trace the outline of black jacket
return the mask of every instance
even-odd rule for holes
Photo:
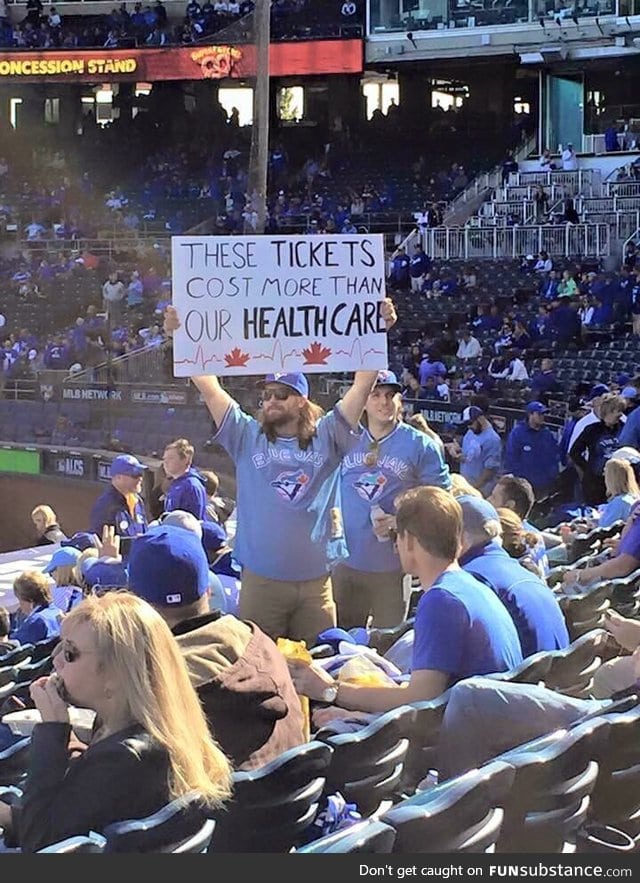
[[[57,722],[45,722],[35,726],[32,736],[27,783],[20,803],[13,806],[13,838],[24,852],[32,852],[71,836],[85,834],[92,830],[99,833],[110,823],[132,818],[142,818],[158,810],[171,800],[168,787],[168,756],[166,750],[137,724],[91,744],[81,756],[71,759],[68,746],[71,725]]]

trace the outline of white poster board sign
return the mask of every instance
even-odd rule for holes
[[[387,341],[381,308],[385,295],[385,273],[382,235],[355,235],[204,237],[172,236],[172,279],[173,301],[182,325],[174,334],[174,376],[202,374],[235,375],[299,372],[309,373],[383,369],[387,367]]]

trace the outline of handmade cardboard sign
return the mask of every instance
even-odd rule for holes
[[[182,325],[174,334],[174,376],[190,376],[198,374],[240,375],[298,371],[324,373],[387,368],[387,341],[381,308],[385,295],[385,273],[382,235],[347,235],[208,237],[177,236],[172,238],[172,297]]]

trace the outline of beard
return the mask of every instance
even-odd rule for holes
[[[293,415],[285,412],[274,412],[267,414],[263,411],[260,418],[260,422],[263,428],[275,430],[290,423]]]

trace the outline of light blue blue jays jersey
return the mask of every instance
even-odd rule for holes
[[[367,572],[396,571],[400,569],[399,557],[391,542],[379,542],[372,528],[370,515],[372,506],[379,506],[388,514],[395,514],[394,500],[401,491],[426,484],[449,490],[451,484],[450,475],[440,447],[428,436],[401,422],[391,433],[379,441],[376,457],[371,450],[373,439],[366,429],[357,447],[343,458],[341,472],[342,511],[349,555],[345,565]]]
[[[343,537],[332,537],[330,509],[340,506],[339,466],[343,455],[359,442],[359,433],[353,431],[337,407],[319,420],[316,435],[305,450],[301,449],[296,438],[278,438],[272,443],[261,430],[260,424],[234,403],[227,411],[215,438],[228,452],[236,466],[238,524],[233,555],[241,565],[263,577],[286,581],[315,579],[327,573],[334,561],[347,555]]]

